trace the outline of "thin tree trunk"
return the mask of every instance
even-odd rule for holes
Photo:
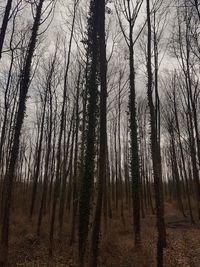
[[[156,123],[155,110],[152,93],[153,89],[153,82],[151,56],[151,44],[152,40],[151,31],[151,19],[150,2],[151,1],[147,0],[147,14],[148,36],[148,51],[147,62],[148,84],[147,91],[148,101],[150,112],[150,116],[151,138],[151,150],[152,154],[153,172],[154,176],[155,198],[156,204],[157,226],[158,233],[157,252],[157,267],[163,267],[163,251],[166,244],[166,234],[165,229],[164,212],[164,208],[162,190],[162,179],[161,158],[159,148],[157,128]]]
[[[22,126],[23,125],[24,117],[26,106],[26,101],[28,89],[30,81],[30,76],[32,61],[33,56],[37,40],[37,36],[42,12],[42,8],[44,0],[41,0],[37,6],[36,13],[31,36],[28,48],[26,60],[22,74],[22,79],[20,83],[20,90],[18,110],[17,110],[15,126],[14,131],[14,136],[13,143],[10,156],[11,155],[8,169],[5,176],[5,196],[3,214],[2,233],[1,237],[0,258],[0,266],[3,267],[7,264],[8,256],[8,243],[9,233],[10,213],[12,194],[13,184],[15,171],[19,149],[20,138]]]
[[[6,32],[9,19],[9,15],[12,7],[12,0],[7,0],[7,4],[6,6],[4,15],[2,24],[0,34],[0,60],[2,56],[2,52],[5,36]]]

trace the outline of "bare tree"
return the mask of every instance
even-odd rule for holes
[[[152,57],[151,51],[152,33],[151,22],[151,18],[150,1],[148,0],[146,1],[147,15],[148,39],[147,50],[147,71],[148,77],[147,92],[148,102],[150,113],[151,140],[151,148],[153,167],[154,180],[155,194],[156,207],[157,223],[158,234],[157,251],[157,267],[163,267],[163,250],[166,245],[166,234],[165,230],[164,209],[163,197],[162,182],[162,167],[161,163],[160,144],[158,138],[158,131],[156,113],[158,106],[153,104],[153,84],[152,65],[152,61],[151,57]]]
[[[36,7],[36,14],[33,25],[30,41],[27,52],[26,61],[23,70],[22,74],[22,78],[20,82],[19,103],[16,118],[12,148],[11,149],[9,166],[5,176],[5,196],[3,212],[3,219],[1,237],[1,247],[0,262],[0,266],[4,267],[7,263],[8,257],[8,245],[9,231],[10,213],[12,194],[12,190],[16,164],[19,151],[20,138],[22,126],[23,124],[26,106],[26,101],[28,89],[30,82],[30,77],[32,61],[33,56],[37,40],[38,30],[39,28],[44,0],[40,0],[40,1]]]

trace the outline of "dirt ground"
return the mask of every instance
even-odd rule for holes
[[[131,215],[126,211],[123,222],[120,216],[115,213],[112,219],[107,221],[107,229],[103,228],[101,235],[100,258],[99,267],[152,267],[156,266],[156,240],[155,215],[147,214],[142,220],[142,243],[140,249],[134,248],[133,240],[132,219]],[[36,223],[36,218],[31,221],[20,214],[15,214],[12,219],[11,228],[10,257],[11,267],[23,266],[24,267],[36,266],[40,267],[48,266],[47,263],[51,266],[58,267],[75,267],[77,260],[77,240],[72,248],[69,244],[69,238],[70,228],[68,223],[64,224],[63,238],[62,242],[55,239],[54,256],[50,260],[48,257],[48,242],[49,218],[45,219],[42,229],[42,233],[40,239],[35,235]],[[184,218],[179,212],[174,205],[166,202],[165,207],[166,215],[167,247],[165,250],[164,261],[166,267],[200,267],[200,228],[199,224],[192,225],[188,217]],[[64,221],[70,221],[67,214]]]

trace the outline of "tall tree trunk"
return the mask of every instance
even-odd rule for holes
[[[42,112],[42,116],[40,130],[39,144],[38,147],[36,159],[36,169],[34,173],[33,182],[33,187],[31,200],[30,213],[30,218],[32,218],[33,213],[35,205],[36,196],[37,192],[38,181],[40,169],[41,164],[42,148],[43,141],[44,127],[46,110],[47,98],[48,92],[47,88],[46,88],[44,100]]]
[[[27,93],[29,87],[31,70],[32,60],[37,40],[37,36],[42,12],[42,8],[44,0],[40,0],[40,1],[36,9],[36,13],[29,44],[27,52],[26,62],[22,71],[22,78],[20,84],[19,104],[16,116],[16,120],[14,130],[14,137],[10,157],[9,167],[6,173],[5,178],[5,196],[3,214],[3,219],[1,236],[0,259],[0,266],[5,267],[8,259],[8,245],[9,231],[10,213],[12,194],[12,190],[14,178],[15,171],[19,149],[20,137],[25,114]]]
[[[84,258],[88,235],[88,230],[90,214],[91,204],[91,199],[94,179],[95,157],[95,134],[97,119],[96,120],[97,112],[97,101],[98,97],[97,90],[97,78],[98,52],[98,42],[97,31],[98,33],[99,4],[97,0],[91,0],[90,5],[89,17],[88,22],[88,51],[90,59],[88,69],[88,85],[87,83],[89,96],[88,103],[88,123],[86,131],[86,147],[84,164],[84,173],[81,180],[80,191],[79,218],[79,263],[80,267],[84,266]]]
[[[129,65],[130,77],[129,75],[130,83],[130,93],[129,100],[130,120],[130,124],[131,146],[131,166],[132,186],[132,190],[133,208],[134,230],[134,242],[137,247],[140,243],[141,242],[140,227],[140,168],[138,147],[137,124],[136,103],[135,80],[134,58],[133,41],[133,32],[132,26],[130,21],[130,27],[129,25],[130,30],[129,37],[130,41],[129,52],[130,59],[129,57]]]
[[[53,96],[52,95],[52,86],[51,81],[52,83],[52,77],[54,72],[56,57],[56,52],[55,52],[49,75],[47,81],[47,87],[49,98],[49,117],[47,122],[48,126],[48,130],[47,145],[45,160],[44,175],[44,179],[43,186],[42,195],[39,212],[38,218],[37,229],[37,235],[40,235],[40,229],[42,222],[42,217],[45,212],[47,193],[48,184],[49,164],[51,150],[52,136],[52,128],[53,124],[52,119],[53,119],[52,100]]]
[[[179,145],[180,149],[181,156],[182,166],[183,171],[186,185],[186,192],[188,204],[190,216],[191,222],[194,223],[194,219],[191,206],[191,202],[189,188],[188,176],[186,170],[185,158],[184,157],[183,148],[181,140],[181,135],[179,123],[177,108],[176,103],[176,97],[175,88],[174,86],[173,95],[174,113],[175,117],[176,125],[178,136]]]
[[[61,149],[65,122],[66,110],[66,98],[67,100],[68,78],[69,70],[71,59],[71,53],[74,30],[78,0],[74,1],[73,10],[73,16],[70,35],[69,43],[69,47],[67,55],[67,63],[64,76],[64,81],[63,96],[61,109],[60,120],[60,125],[59,132],[56,155],[56,162],[55,181],[54,190],[53,201],[51,219],[50,225],[49,244],[49,256],[53,256],[53,250],[54,232],[54,228],[56,212],[57,201],[58,199],[60,189],[60,185],[61,179],[60,180],[61,175],[60,171],[61,161]]]
[[[75,143],[74,162],[74,168],[73,187],[73,203],[72,222],[72,227],[70,239],[70,243],[71,245],[74,241],[75,231],[76,222],[76,218],[78,206],[79,186],[79,182],[77,170],[78,168],[78,153],[79,131],[79,123],[80,125],[79,112],[80,112],[79,107],[80,88],[81,84],[81,68],[79,65],[79,70],[77,82],[76,91],[76,109],[75,107],[76,113],[76,118],[75,137]]]
[[[157,252],[157,267],[163,267],[163,251],[166,244],[166,234],[165,229],[164,212],[164,208],[162,190],[162,178],[161,159],[159,146],[158,139],[157,127],[156,122],[157,120],[155,115],[156,115],[155,109],[153,101],[153,77],[152,73],[151,50],[151,44],[152,40],[151,29],[151,17],[150,4],[150,0],[147,0],[147,15],[148,37],[147,64],[148,82],[147,89],[148,103],[150,111],[150,116],[151,138],[151,150],[152,154],[153,172],[154,177],[155,197],[156,204],[157,226],[158,233]]]
[[[105,0],[101,0],[103,1],[99,1],[99,24],[98,28],[99,34],[99,47],[100,57],[99,55],[100,63],[100,82],[101,86],[100,101],[100,139],[99,162],[98,186],[98,188],[96,205],[92,231],[90,251],[90,258],[89,267],[97,267],[97,262],[99,243],[99,237],[101,225],[102,204],[103,196],[103,190],[106,185],[106,166],[107,144],[107,61],[106,57],[105,22]]]

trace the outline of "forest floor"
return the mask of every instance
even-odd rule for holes
[[[155,216],[150,214],[145,216],[142,220],[142,244],[140,249],[135,249],[133,243],[132,218],[130,214],[127,210],[124,215],[124,222],[120,216],[114,213],[112,220],[108,219],[107,226],[107,230],[104,230],[101,234],[100,259],[99,267],[152,267],[156,266],[156,242],[157,238],[155,224],[156,226]],[[72,248],[69,244],[70,227],[67,223],[64,225],[63,238],[62,242],[55,240],[54,257],[49,261],[48,258],[48,230],[49,218],[45,219],[43,224],[41,237],[39,238],[35,235],[36,223],[36,218],[31,221],[18,213],[18,215],[12,217],[11,230],[10,255],[9,258],[11,263],[11,267],[21,266],[26,267],[34,266],[41,267],[47,266],[48,261],[52,267],[75,267],[77,258],[77,241]],[[192,225],[187,217],[185,219],[172,203],[165,203],[167,240],[167,248],[165,249],[164,260],[166,267],[200,267],[200,224]]]

